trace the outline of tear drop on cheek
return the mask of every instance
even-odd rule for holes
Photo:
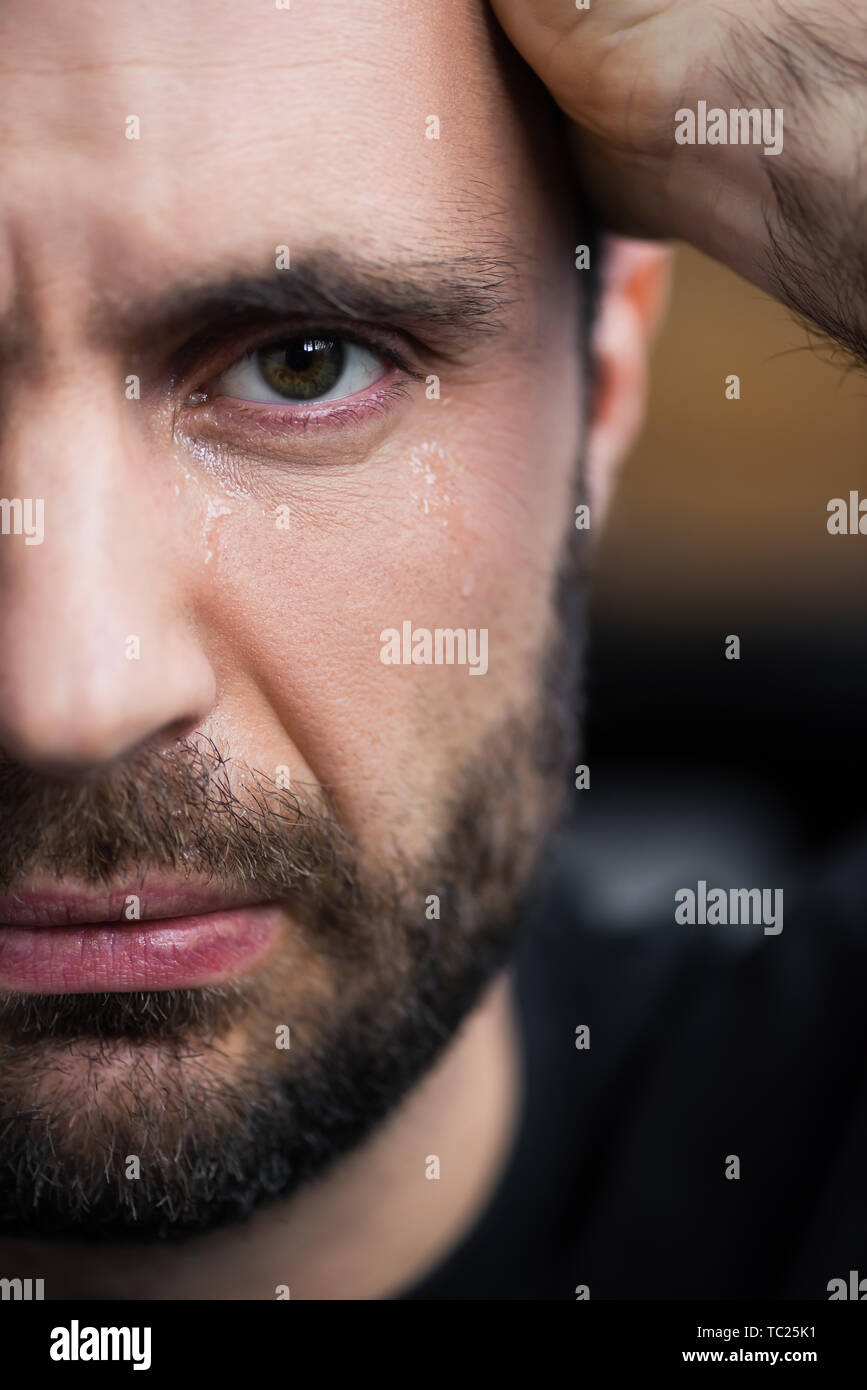
[[[215,531],[219,529],[218,524],[221,517],[232,515],[232,509],[223,500],[210,498],[207,505],[207,511],[202,528],[202,543],[204,550],[204,564],[208,564],[212,558],[214,553],[211,545]]]
[[[475,586],[475,579],[473,574],[468,573],[463,576],[461,584],[461,592],[462,596],[467,597],[473,593]]]

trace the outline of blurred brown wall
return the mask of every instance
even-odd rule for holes
[[[683,248],[677,252],[672,304],[654,353],[649,414],[643,436],[626,465],[610,521],[596,558],[596,603],[599,611],[639,618],[649,608],[676,624],[680,616],[693,622],[696,612],[724,612],[747,601],[754,612],[764,609],[787,617],[864,612],[867,605],[867,536],[829,536],[827,502],[856,488],[867,498],[867,374],[849,371],[827,346],[818,348],[790,314],[764,294],[698,253]],[[724,379],[734,372],[740,377],[741,400],[726,400]]]

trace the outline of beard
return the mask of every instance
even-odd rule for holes
[[[237,762],[202,735],[135,756],[97,781],[74,783],[42,777],[9,762],[0,765],[0,887],[36,871],[102,885],[154,869],[203,877],[228,888],[252,889],[286,909],[279,949],[264,969],[234,983],[200,988],[50,995],[0,993],[0,1228],[8,1234],[154,1240],[182,1237],[244,1218],[266,1200],[287,1197],[365,1139],[431,1067],[511,952],[547,831],[555,824],[577,731],[577,673],[580,668],[579,586],[571,569],[558,580],[555,630],[528,707],[508,712],[453,777],[430,852],[411,861],[395,846],[386,865],[370,862],[339,823],[323,792],[306,797]]]

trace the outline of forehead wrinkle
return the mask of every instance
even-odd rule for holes
[[[0,64],[0,76],[21,77],[91,76],[98,73],[127,72],[131,70],[158,71],[187,74],[191,69],[200,72],[215,71],[236,76],[239,71],[258,73],[276,73],[286,75],[311,67],[323,68],[334,64],[333,54],[325,53],[307,58],[295,57],[289,62],[273,62],[238,59],[209,59],[192,55],[189,59],[173,60],[161,57],[153,60],[136,58],[122,59],[107,58],[103,60],[84,63],[62,62],[52,66],[18,63],[14,65]],[[359,63],[369,60],[355,59]]]

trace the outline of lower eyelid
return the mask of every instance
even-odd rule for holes
[[[353,395],[319,403],[301,404],[283,404],[256,402],[229,396],[213,396],[203,404],[191,407],[187,417],[199,415],[200,422],[210,431],[224,427],[248,432],[254,428],[257,436],[264,433],[278,437],[322,429],[344,427],[383,415],[394,404],[408,396],[413,381],[397,368],[393,368],[364,391]]]

